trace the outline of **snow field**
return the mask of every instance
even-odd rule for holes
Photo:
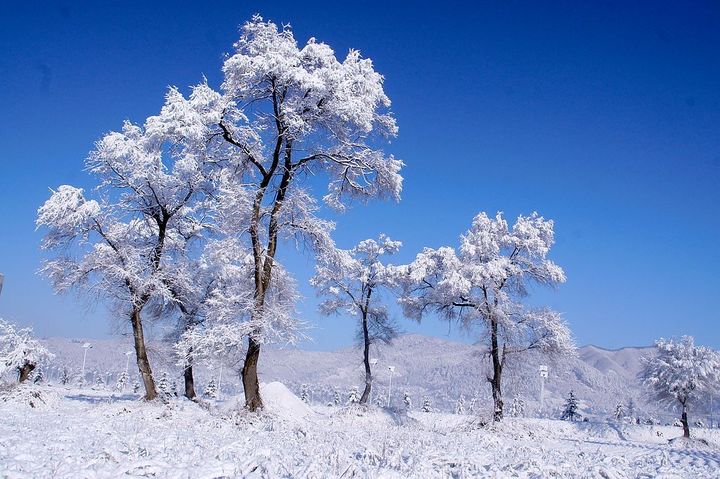
[[[178,398],[163,402],[143,403],[134,395],[115,396],[103,392],[49,387],[35,388],[43,397],[57,398],[46,407],[29,407],[26,394],[14,394],[0,403],[0,477],[18,478],[35,477],[82,478],[127,477],[220,478],[228,477],[396,477],[441,478],[450,477],[589,478],[716,477],[720,461],[720,434],[715,430],[695,429],[694,433],[710,442],[707,446],[698,443],[669,445],[666,439],[682,435],[679,428],[568,422],[539,419],[505,419],[501,424],[483,426],[477,416],[395,411],[370,407],[308,407],[279,382],[261,385],[267,407],[261,414],[251,414],[239,408],[240,397],[202,405]]]

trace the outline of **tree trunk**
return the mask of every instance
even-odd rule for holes
[[[242,371],[242,378],[246,403],[246,407],[249,411],[253,412],[263,407],[263,405],[260,394],[257,372],[257,365],[260,353],[260,344],[256,342],[253,338],[248,338],[248,348],[244,365]]]
[[[366,404],[370,396],[372,379],[369,357],[370,342],[367,318],[367,308],[363,312],[362,322],[364,345],[364,352],[365,382],[365,387],[359,402],[359,404]]]
[[[196,392],[194,386],[194,379],[193,372],[192,357],[188,356],[185,367],[184,371],[185,397],[193,401],[196,397]]]
[[[500,352],[498,342],[498,326],[496,321],[491,320],[491,352],[493,371],[493,375],[490,380],[494,405],[493,420],[496,422],[502,420],[503,416],[503,404],[501,387],[502,365],[502,360],[500,357]]]
[[[144,399],[149,401],[157,398],[157,392],[155,384],[147,354],[144,338],[143,328],[141,320],[140,308],[134,306],[131,316],[131,321],[133,329],[134,343],[136,354],[137,365],[144,384],[145,392]]]
[[[34,370],[36,366],[33,363],[25,362],[22,367],[18,368],[19,370],[19,376],[18,378],[20,383],[21,383],[28,379],[30,373]]]
[[[685,438],[689,438],[690,436],[689,426],[687,412],[687,407],[684,403],[681,418],[681,420],[683,428],[683,435]]]

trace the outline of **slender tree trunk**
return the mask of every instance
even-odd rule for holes
[[[491,319],[491,352],[493,371],[493,375],[490,380],[494,405],[493,421],[501,421],[503,417],[503,405],[501,385],[502,369],[502,360],[500,357],[500,352],[498,342],[498,326],[496,321]]]
[[[133,329],[134,341],[134,345],[136,353],[136,358],[139,371],[142,378],[145,389],[145,395],[144,399],[149,401],[157,398],[157,392],[148,357],[144,339],[144,334],[141,319],[141,311],[139,307],[134,307],[131,316],[131,321]]]
[[[184,372],[185,397],[193,401],[196,397],[196,392],[194,387],[193,364],[192,360],[192,356],[189,355],[186,361]],[[192,350],[190,350],[190,354],[192,354]]]
[[[260,344],[250,337],[248,343],[248,348],[245,361],[242,372],[242,377],[246,402],[246,407],[253,412],[263,407],[263,405],[260,394],[257,372],[257,366],[260,353]]]
[[[370,342],[367,317],[367,309],[364,309],[362,319],[362,323],[364,346],[364,356],[363,354],[365,371],[365,387],[359,402],[359,404],[366,404],[370,396],[371,390],[372,378],[369,357]]]
[[[18,378],[20,383],[21,383],[28,379],[30,373],[35,369],[36,365],[31,363],[27,362],[26,363],[25,362],[21,368],[20,366],[18,373],[19,373],[19,377]]]
[[[685,438],[689,438],[690,436],[689,426],[687,412],[687,408],[686,404],[683,404],[683,408],[681,418],[682,425],[683,427],[683,435]]]

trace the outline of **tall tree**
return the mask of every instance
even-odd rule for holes
[[[536,349],[549,354],[566,354],[575,350],[569,329],[558,313],[547,309],[528,309],[520,302],[528,293],[528,288],[531,283],[553,286],[566,281],[562,269],[546,257],[554,241],[553,222],[534,213],[529,216],[520,216],[511,229],[500,212],[493,220],[481,212],[475,218],[469,231],[461,237],[461,245],[458,252],[451,248],[425,249],[405,268],[404,291],[399,301],[406,315],[419,320],[429,312],[435,312],[449,320],[458,320],[462,326],[470,330],[477,329],[487,337],[492,370],[489,376],[494,404],[494,420],[501,420],[503,416],[502,373],[509,356]]]
[[[189,243],[202,232],[202,209],[198,209],[198,202],[207,184],[205,147],[197,126],[203,124],[202,114],[196,108],[199,99],[206,101],[207,87],[201,85],[195,88],[190,99],[186,100],[171,87],[160,115],[148,117],[143,127],[126,122],[120,132],[111,132],[98,141],[86,164],[87,170],[98,178],[97,199],[87,199],[82,189],[66,185],[60,186],[38,211],[37,226],[48,228],[41,247],[56,254],[44,264],[42,272],[50,278],[57,293],[75,289],[111,301],[116,310],[127,316],[132,327],[137,364],[145,387],[145,399],[154,399],[157,393],[145,344],[142,312],[150,304],[163,305],[175,302],[171,278],[167,273],[167,265],[183,254]]]
[[[365,386],[359,404],[366,404],[371,393],[372,375],[369,355],[371,344],[377,341],[388,343],[397,335],[397,330],[390,318],[386,307],[380,303],[383,291],[397,284],[397,268],[383,263],[383,256],[394,254],[400,249],[401,243],[381,234],[379,240],[369,239],[362,241],[351,250],[337,250],[333,255],[328,255],[318,262],[315,275],[310,282],[317,289],[318,294],[329,297],[319,306],[323,314],[336,314],[341,311],[345,312],[359,319],[358,339],[363,348],[363,359],[365,371]]]
[[[641,377],[644,383],[649,389],[654,398],[668,405],[680,405],[682,411],[681,415],[684,437],[690,437],[688,417],[688,411],[690,404],[697,401],[710,391],[716,389],[718,385],[718,371],[720,367],[720,356],[717,352],[703,346],[695,346],[693,336],[684,336],[678,341],[660,339],[655,344],[656,354],[644,357]]]
[[[247,407],[252,410],[262,407],[257,374],[257,367],[264,336],[267,297],[272,288],[278,245],[283,238],[304,240],[317,251],[333,247],[328,235],[333,225],[316,217],[317,204],[305,186],[308,177],[322,174],[328,178],[328,192],[324,197],[326,204],[338,210],[345,208],[345,198],[368,199],[374,197],[399,199],[402,182],[399,172],[404,163],[378,149],[380,142],[395,136],[397,132],[395,121],[389,110],[390,102],[383,89],[383,77],[375,71],[371,60],[362,58],[354,49],[340,62],[329,46],[312,38],[302,47],[298,45],[289,26],[281,27],[257,16],[244,25],[234,53],[223,62],[222,100],[209,99],[207,109],[220,112],[220,118],[208,127],[214,131],[208,149],[223,166],[224,198],[237,205],[240,217],[237,233],[249,241],[254,265],[254,301],[246,356],[242,373]]]

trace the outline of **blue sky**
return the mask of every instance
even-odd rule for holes
[[[580,344],[592,343],[607,347],[648,344],[657,337],[691,334],[701,343],[720,348],[720,4],[693,2],[482,2],[421,4],[414,2],[225,2],[74,2],[5,3],[0,18],[0,270],[7,278],[0,300],[0,316],[35,327],[39,335],[100,337],[125,330],[124,323],[110,320],[102,305],[88,306],[75,296],[55,297],[46,281],[34,274],[40,264],[39,233],[34,230],[35,213],[53,187],[66,183],[91,188],[92,181],[83,170],[83,162],[94,141],[127,119],[138,122],[159,110],[168,84],[185,88],[207,76],[212,85],[219,85],[222,55],[231,50],[239,25],[257,12],[275,21],[291,24],[300,43],[313,36],[331,45],[340,56],[350,48],[360,49],[384,76],[401,134],[387,149],[407,163],[402,203],[357,206],[338,219],[337,240],[342,247],[383,231],[406,243],[397,261],[408,261],[424,246],[454,245],[477,212],[503,210],[509,218],[535,210],[556,221],[557,243],[551,257],[567,270],[568,282],[556,291],[535,291],[533,299],[563,311]],[[314,326],[312,349],[331,349],[351,343],[354,331],[349,318],[319,318],[311,289],[303,287],[302,316]],[[419,326],[398,317],[405,330],[471,341],[446,324],[431,320]],[[303,284],[310,275],[311,260],[287,253],[289,265]]]

